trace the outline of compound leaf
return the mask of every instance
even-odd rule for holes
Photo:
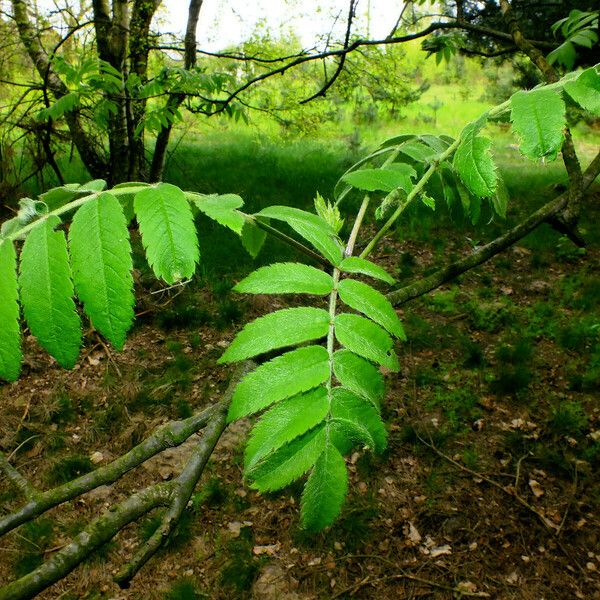
[[[198,241],[191,208],[183,192],[177,187],[170,184],[162,183],[156,186],[137,192],[134,201],[134,207],[149,263],[157,277],[161,278],[169,284],[173,284],[183,279],[189,279],[193,274],[199,258]]]
[[[304,394],[297,395],[282,401],[265,413],[252,430],[245,450],[245,466],[248,471],[262,458],[311,429],[325,419],[329,411],[329,402],[326,389],[321,386]]]
[[[399,366],[397,357],[393,350],[393,340],[379,325],[357,315],[343,313],[336,316],[335,321],[335,334],[338,341],[346,348],[357,354],[382,365],[393,371],[399,371]]]
[[[69,246],[73,276],[76,292],[95,328],[112,343],[117,350],[121,350],[134,317],[134,302],[131,251],[126,219],[120,203],[115,196],[109,193],[104,193],[85,204],[74,215],[69,232]]]
[[[333,444],[329,442],[319,457],[306,483],[302,497],[302,523],[305,528],[311,531],[319,531],[332,524],[339,515],[347,493],[348,485],[348,476],[345,462],[341,454]]]
[[[395,283],[395,279],[388,274],[382,267],[366,259],[355,257],[348,257],[343,259],[339,266],[339,268],[342,272],[362,274],[373,278],[381,280],[389,284]]]
[[[492,142],[487,138],[476,134],[480,123],[469,123],[462,135],[462,140],[454,156],[453,165],[468,190],[477,197],[488,197],[493,195],[496,189],[497,177],[495,165],[489,151]]]
[[[245,326],[218,361],[220,363],[240,361],[275,349],[293,345],[327,336],[329,325],[329,315],[326,310],[309,307],[299,307],[279,310],[259,318]]]
[[[563,99],[556,91],[542,88],[525,92],[520,90],[511,97],[511,118],[514,129],[521,139],[521,150],[524,155],[531,159],[547,158],[552,160],[556,157],[564,139],[565,115],[565,105]]]
[[[252,486],[261,492],[274,491],[286,486],[300,477],[313,466],[322,452],[326,441],[326,424],[321,424],[287,444],[257,463],[246,475],[253,481]]]
[[[339,296],[344,303],[363,314],[385,328],[390,333],[401,339],[406,340],[406,336],[401,323],[394,309],[389,300],[382,294],[370,286],[362,282],[350,279],[344,279],[339,282],[338,288]]]
[[[17,263],[15,248],[12,242],[8,240],[0,241],[0,321],[1,325],[0,330],[0,378],[11,382],[16,380],[20,373],[20,366],[22,357],[19,318],[20,314],[18,300]]]
[[[331,276],[317,268],[299,263],[276,263],[269,266],[262,267],[252,273],[236,285],[234,290],[241,293],[264,294],[305,293],[307,294],[326,295],[333,290],[333,280]]]
[[[43,347],[65,368],[73,368],[78,356],[81,340],[80,320],[73,299],[74,290],[70,271],[66,240],[62,231],[54,231],[55,227],[60,224],[60,218],[51,215],[35,226],[28,235],[22,250],[19,280],[24,315],[32,333]]]
[[[291,351],[261,365],[244,377],[237,386],[234,392],[228,414],[228,421],[232,421],[259,411],[273,403],[311,389],[325,382],[329,376],[329,362],[327,350],[321,346],[308,346]]]
[[[335,376],[342,386],[348,389],[371,402],[374,406],[378,408],[385,392],[385,386],[383,377],[377,368],[365,359],[348,350],[337,350],[333,356],[333,367]]]

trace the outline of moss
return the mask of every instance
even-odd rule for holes
[[[51,484],[61,484],[72,480],[86,473],[93,471],[95,467],[88,457],[81,455],[74,455],[57,461],[51,468],[48,474],[48,478]]]

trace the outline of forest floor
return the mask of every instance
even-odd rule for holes
[[[260,600],[452,598],[479,597],[522,600],[600,598],[600,193],[596,190],[583,225],[591,245],[585,252],[577,250],[546,226],[489,263],[432,294],[399,308],[410,341],[398,345],[401,372],[386,376],[389,390],[382,410],[389,429],[389,448],[382,457],[356,451],[349,459],[350,491],[341,519],[327,532],[312,538],[299,528],[299,484],[265,497],[246,487],[242,475],[243,444],[250,420],[233,424],[223,435],[173,541],[122,591],[112,583],[112,575],[158,524],[156,515],[132,526],[40,598],[53,599],[173,600],[251,598]],[[26,363],[23,377],[17,383],[0,387],[0,447],[12,456],[13,463],[41,489],[60,483],[117,457],[166,420],[187,416],[220,398],[232,370],[215,362],[242,323],[288,302],[283,299],[237,297],[229,290],[240,274],[211,274],[181,290],[162,291],[147,281],[140,266],[138,320],[122,354],[111,353],[91,332],[75,370],[63,371],[27,337],[25,341]],[[140,487],[176,475],[191,447],[189,442],[148,462],[113,485],[87,494],[73,505],[58,508],[7,537],[0,548],[0,583],[24,574],[57,551],[94,516]],[[422,220],[388,241],[375,258],[403,283],[445,261],[468,252],[474,240],[448,225],[424,225]],[[5,482],[0,482],[0,504],[6,512],[20,503]]]

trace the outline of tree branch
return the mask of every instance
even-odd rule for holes
[[[231,382],[215,413],[194,450],[190,459],[181,474],[174,482],[173,500],[170,507],[161,520],[161,524],[128,564],[120,570],[114,578],[121,588],[128,587],[131,580],[144,565],[158,550],[166,541],[179,521],[193,492],[210,456],[226,426],[226,414],[237,382],[256,365],[249,361],[240,365],[234,374]]]
[[[128,524],[135,521],[157,507],[168,505],[173,489],[173,482],[155,484],[135,494],[119,505],[107,511],[76,536],[73,541],[36,569],[19,579],[8,584],[0,589],[0,600],[28,600],[64,577],[82,562],[94,551],[109,541]]]
[[[339,77],[343,70],[346,61],[347,53],[343,53],[340,57],[336,70],[330,79],[326,81],[319,91],[307,98],[301,101],[300,104],[305,104],[319,97],[324,97],[326,93]],[[357,0],[350,0],[346,31],[343,46],[344,50],[348,48],[349,44],[353,20],[355,16],[355,12]]]
[[[565,192],[536,211],[524,221],[463,259],[450,264],[435,272],[431,275],[392,292],[386,295],[393,305],[398,306],[423,295],[437,288],[467,271],[482,264],[524,237],[544,222],[550,220],[567,206],[569,201],[569,193]],[[600,151],[584,173],[583,179],[582,194],[587,190],[600,173]]]
[[[437,31],[461,29],[489,36],[504,41],[513,42],[512,36],[505,32],[495,30],[466,22],[453,20],[453,21],[434,22],[424,29],[415,33],[373,40],[358,38],[346,47],[330,50],[315,54],[301,54],[289,62],[273,70],[260,74],[246,82],[237,89],[229,93],[225,99],[213,101],[221,106],[213,114],[223,112],[227,106],[243,92],[257,83],[271,77],[283,74],[290,69],[307,62],[325,59],[331,57],[341,57],[356,50],[357,48],[365,46],[375,46],[402,43],[425,37]],[[554,48],[556,44],[550,44],[543,42],[535,42],[541,46]]]
[[[549,221],[557,230],[567,235],[577,246],[585,246],[585,242],[579,232],[577,226],[581,209],[583,177],[579,161],[569,128],[565,127],[565,138],[561,149],[563,160],[570,182],[569,201],[562,212],[555,215]],[[500,0],[501,11],[514,41],[518,48],[524,52],[535,66],[539,69],[548,83],[556,83],[559,79],[558,74],[554,68],[547,60],[543,53],[530,41],[525,38],[517,18],[513,11],[509,0]]]
[[[81,476],[60,486],[34,496],[28,496],[32,499],[20,509],[0,519],[0,536],[4,535],[22,524],[67,501],[71,500],[103,485],[112,483],[147,460],[167,449],[181,445],[192,435],[204,427],[219,411],[219,405],[214,405],[184,420],[171,422],[159,427],[152,435],[125,454],[107,465],[96,470]],[[0,458],[0,468],[4,468]]]
[[[66,576],[98,548],[109,541],[127,525],[160,506],[168,507],[160,528],[140,550],[125,569],[118,575],[121,585],[127,585],[130,580],[165,541],[176,525],[226,425],[226,415],[233,392],[239,380],[256,365],[251,361],[246,361],[238,366],[221,401],[210,409],[210,415],[203,413],[182,422],[168,424],[158,431],[170,432],[175,425],[196,420],[196,424],[207,420],[208,426],[179,477],[167,483],[160,483],[150,486],[131,496],[118,505],[110,508],[90,524],[65,547],[40,566],[25,576],[0,588],[0,600],[23,600],[31,598]],[[187,429],[188,438],[195,432]],[[149,439],[157,438],[158,432]]]

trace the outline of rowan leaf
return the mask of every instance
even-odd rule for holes
[[[191,209],[184,193],[177,187],[170,184],[162,183],[136,193],[134,206],[149,264],[158,278],[161,278],[169,284],[173,284],[181,280],[190,278],[193,274],[199,258],[198,241]]]
[[[216,194],[203,196],[195,193],[193,196],[194,203],[200,211],[223,226],[227,227],[239,235],[241,235],[246,221],[243,215],[237,209],[241,208],[244,204],[242,199],[239,195],[231,194],[218,195]]]
[[[403,190],[408,193],[412,189],[413,185],[411,178],[417,175],[415,171],[410,165],[403,163],[397,163],[394,168],[366,169],[357,170],[343,175],[342,180],[356,188],[365,191],[377,191],[390,192],[398,188]]]
[[[387,433],[378,411],[374,408],[372,404],[359,397],[349,390],[339,387],[332,389],[331,417],[336,421],[349,422],[358,431],[363,431],[363,436],[360,441],[371,447],[374,451],[379,452],[383,451],[387,444]]]
[[[327,350],[321,346],[308,346],[293,350],[264,363],[248,374],[240,381],[234,392],[228,414],[229,422],[262,410],[273,403],[311,389],[325,382],[329,376],[329,360]]]
[[[345,304],[360,312],[380,325],[393,335],[403,340],[407,339],[402,325],[390,301],[382,294],[370,286],[362,282],[350,279],[344,279],[338,283],[338,292],[341,299]]]
[[[373,278],[381,280],[389,284],[395,283],[395,279],[388,274],[382,267],[366,259],[355,257],[348,257],[343,259],[339,266],[339,268],[342,272],[362,274]]]
[[[80,320],[73,299],[74,291],[69,263],[66,240],[63,232],[53,230],[61,222],[57,216],[50,216],[35,226],[28,235],[22,249],[19,280],[23,311],[31,332],[42,346],[65,368],[71,368],[75,365],[79,352],[81,340]]]
[[[306,393],[294,396],[280,402],[264,414],[252,430],[245,450],[245,467],[248,471],[261,459],[282,446],[310,430],[324,420],[329,411],[329,402],[326,389],[321,386]]]
[[[69,245],[75,290],[95,328],[120,351],[124,344],[127,332],[132,324],[134,316],[134,303],[131,250],[127,222],[120,203],[115,196],[109,193],[104,193],[85,204],[74,215],[69,232]]]
[[[257,216],[283,221],[287,223],[291,228],[310,243],[333,265],[338,265],[342,259],[342,249],[340,244],[337,239],[336,233],[334,229],[322,219],[316,215],[293,207],[283,206],[271,206],[260,211]]]
[[[0,380],[15,381],[19,376],[22,357],[21,344],[21,336],[19,320],[20,313],[18,299],[17,260],[13,243],[8,240],[0,240],[0,321],[1,325],[0,330]]]
[[[248,324],[238,334],[218,362],[222,363],[240,361],[276,349],[301,343],[306,341],[318,339],[327,335],[329,324],[329,315],[326,310],[310,307],[300,307],[279,310],[259,318]]]
[[[564,89],[571,98],[585,110],[595,115],[600,115],[600,75],[594,66],[582,72],[576,80],[568,82],[564,84]]]
[[[261,229],[251,221],[246,221],[242,229],[241,236],[242,244],[252,258],[256,258],[263,246],[267,236],[266,232]]]
[[[383,377],[377,368],[365,359],[348,350],[337,350],[333,356],[333,368],[335,376],[342,386],[348,389],[371,402],[375,407],[379,408],[381,399],[383,398],[385,391],[385,386]]]
[[[480,125],[479,121],[466,126],[462,136],[462,140],[454,156],[453,165],[468,190],[477,197],[490,197],[495,193],[497,181],[496,168],[490,153],[491,140],[485,137],[477,135]]]
[[[555,159],[560,149],[564,139],[564,129],[566,125],[565,105],[561,96],[554,90],[541,88],[528,91],[520,91],[511,96],[511,120],[515,131],[521,139],[521,152],[527,157],[531,159],[547,158],[551,160]]]
[[[317,532],[332,524],[339,515],[347,493],[348,485],[348,476],[345,461],[340,453],[330,441],[317,460],[304,488],[301,501],[302,509],[301,515],[303,527],[311,531]]]
[[[375,323],[357,315],[343,313],[336,316],[335,321],[335,335],[340,344],[355,353],[380,364],[393,371],[399,371],[398,359],[393,349],[393,343],[392,339],[385,330]]]
[[[331,276],[317,268],[300,263],[277,263],[258,269],[237,284],[233,289],[239,293],[266,294],[305,293],[307,294],[326,295],[333,290],[333,280]]]
[[[261,492],[275,491],[284,487],[299,478],[313,466],[322,452],[326,441],[326,425],[322,423],[311,430],[287,444],[257,463],[247,474],[248,478],[252,481],[252,486]]]

